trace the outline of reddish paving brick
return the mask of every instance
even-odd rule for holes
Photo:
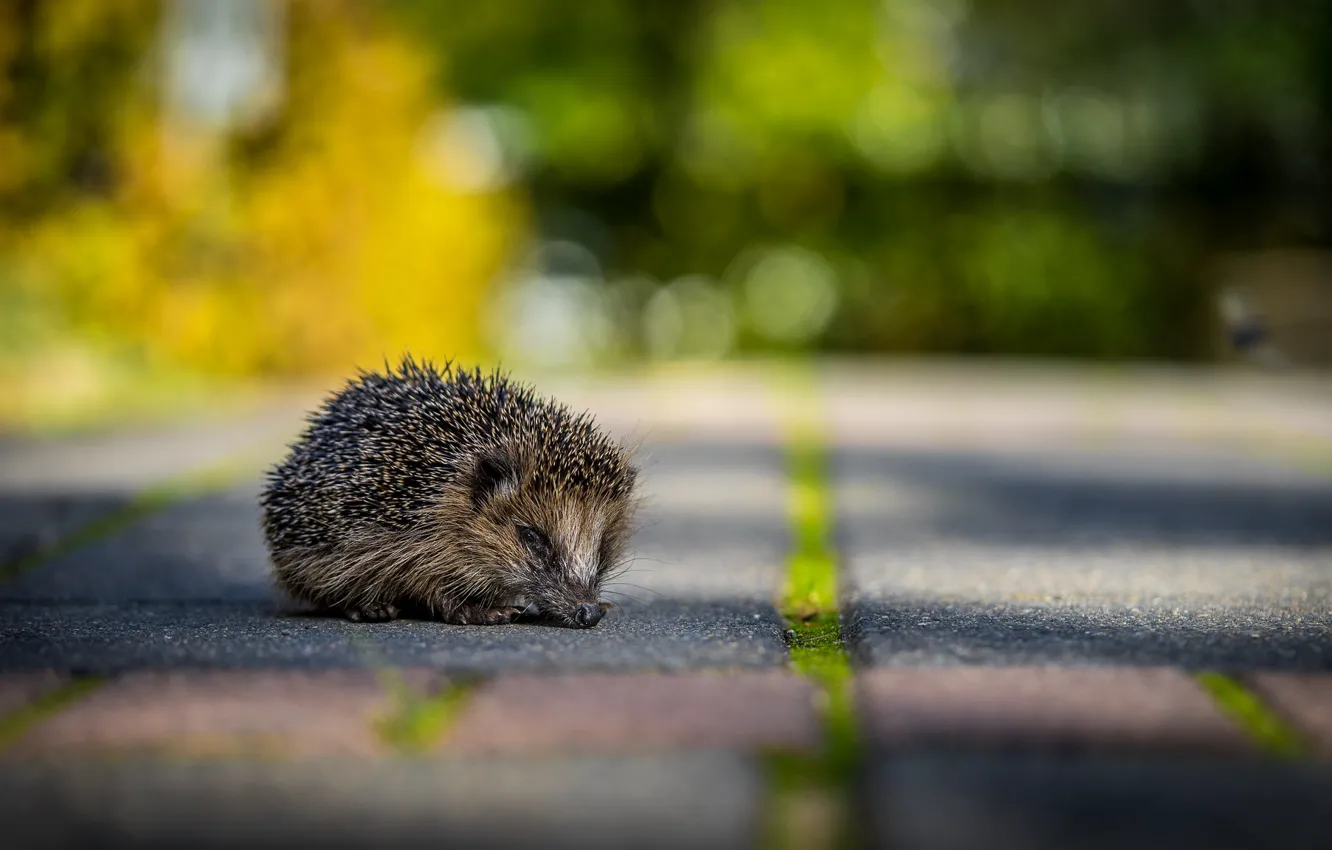
[[[937,669],[879,669],[862,674],[857,681],[858,698],[869,739],[873,743],[897,747],[921,745],[1000,746],[1120,749],[1251,751],[1246,737],[1186,674],[1172,669],[1117,668],[1113,669],[968,667]]]
[[[1332,674],[1308,674],[1265,672],[1248,675],[1245,682],[1277,713],[1293,725],[1312,745],[1316,754],[1321,758],[1332,759]]]
[[[6,751],[17,756],[123,751],[159,751],[192,755],[256,754],[271,755],[372,754],[381,751],[373,722],[394,708],[374,670],[338,670],[317,672],[242,671],[137,672],[109,682],[75,704],[35,725]],[[423,686],[422,675],[414,674],[407,681],[417,687]]]
[[[813,686],[798,676],[774,671],[723,674],[531,676],[500,678],[479,689],[462,712],[443,748],[450,752],[470,753],[497,752],[534,753],[619,754],[668,749],[724,749],[739,750],[811,748],[819,743],[820,727]]]
[[[0,718],[24,708],[69,682],[68,676],[52,671],[24,671],[6,673],[0,676]]]

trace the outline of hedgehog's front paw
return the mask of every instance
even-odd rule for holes
[[[349,607],[343,610],[343,615],[349,620],[356,622],[381,622],[393,620],[400,615],[400,608],[388,603],[373,603],[365,605]]]
[[[502,624],[507,624],[516,621],[522,614],[524,609],[520,607],[504,606],[487,610],[484,622],[489,625]]]
[[[522,614],[523,609],[511,606],[487,607],[476,605],[467,605],[457,610],[448,618],[447,622],[462,625],[498,625],[512,623]]]

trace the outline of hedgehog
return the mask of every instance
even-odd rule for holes
[[[577,628],[594,627],[612,605],[601,599],[603,587],[624,568],[634,512],[637,471],[629,449],[600,430],[587,412],[579,415],[497,370],[489,374],[407,356],[395,370],[386,361],[383,373],[361,369],[311,415],[285,460],[269,471],[261,497],[262,527],[277,586],[296,600],[353,621],[385,621],[404,616],[468,625],[502,624],[529,617]]]

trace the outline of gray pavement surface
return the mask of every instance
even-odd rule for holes
[[[188,498],[87,545],[58,556],[0,586],[0,669],[71,668],[100,673],[144,667],[197,666],[328,666],[429,665],[453,672],[490,673],[506,670],[667,670],[709,667],[766,667],[786,663],[781,621],[773,605],[788,546],[782,459],[777,449],[677,440],[646,446],[643,454],[645,503],[634,568],[607,595],[618,605],[598,628],[584,632],[533,623],[482,629],[409,621],[370,625],[296,614],[273,590],[259,526],[258,481],[248,481],[226,491]]]
[[[95,521],[121,510],[133,501],[130,493],[107,494],[45,495],[28,493],[0,492],[0,570],[7,571],[25,560],[49,549],[62,539]]]
[[[257,449],[280,447],[300,428],[299,404],[289,400],[257,415],[233,415],[207,421],[191,419],[172,425],[60,437],[22,439],[0,435],[0,571],[47,550],[54,544],[92,522],[111,515],[131,504],[137,493]]]
[[[1159,397],[1157,420],[1128,429],[1124,420],[1141,407],[1140,398],[1116,401],[1104,387],[1064,384],[1011,387],[1001,383],[987,388],[949,386],[894,394],[891,387],[833,401],[838,542],[845,564],[846,621],[854,657],[869,665],[1177,665],[1189,668],[1332,670],[1332,477],[1327,470],[1283,462],[1273,455],[1238,448],[1235,441],[1261,445],[1273,428],[1219,434],[1209,396],[1184,383],[1174,401]],[[933,439],[909,424],[922,407],[938,418]],[[877,438],[866,421],[882,423]],[[907,425],[893,430],[897,412]]]
[[[761,777],[754,763],[723,754],[611,759],[434,759],[399,762],[316,760],[290,764],[144,761],[0,765],[0,822],[5,823],[6,845],[27,848],[263,848],[318,847],[322,848],[531,847],[585,849],[590,846],[661,848],[741,848],[754,846],[761,799]]]
[[[1144,610],[1117,604],[1099,607],[1010,604],[1001,602],[953,603],[935,598],[894,596],[856,603],[846,614],[853,658],[860,664],[894,666],[1028,665],[1055,664],[1066,666],[1178,666],[1192,670],[1233,670],[1256,669],[1315,671],[1332,669],[1332,614],[1224,607]]]
[[[298,393],[265,403],[260,409],[205,416],[194,415],[169,424],[121,428],[67,436],[19,437],[0,434],[0,493],[73,495],[88,494],[129,494],[258,445],[280,444],[302,427],[302,411],[317,400],[317,394]]]
[[[85,602],[207,601],[211,602],[277,600],[267,576],[266,554],[259,531],[259,482],[247,482],[230,490],[188,498],[128,525],[103,538],[53,558],[0,586],[0,600]]]
[[[1116,848],[1139,850],[1261,850],[1278,847],[1294,850],[1321,850],[1332,833],[1332,766],[1262,762],[1221,762],[1209,760],[1097,759],[944,753],[881,759],[867,773],[866,793],[861,802],[871,847],[899,850],[959,850],[982,847],[991,850],[1098,850]]]
[[[330,618],[286,614],[271,603],[190,601],[105,604],[62,604],[0,603],[0,668],[8,670],[55,668],[102,674],[141,668],[200,667],[335,667],[428,666],[452,673],[580,671],[629,671],[773,667],[787,662],[780,621],[770,603],[724,601],[649,602],[612,610],[596,629],[576,630],[536,623],[479,628],[407,620],[366,624]]]
[[[1332,447],[1332,394],[1326,381],[1198,377],[1191,373],[907,365],[902,367],[839,366],[820,375],[829,427],[848,647],[856,664],[879,667],[1132,666],[1312,671],[1332,669],[1332,472],[1308,459]],[[538,625],[472,628],[411,621],[367,625],[292,613],[272,592],[259,528],[253,475],[220,492],[196,493],[0,583],[0,671],[124,672],[140,668],[300,668],[404,666],[456,673],[688,670],[779,667],[788,660],[775,600],[790,547],[787,476],[775,415],[754,380],[682,372],[657,383],[556,392],[644,444],[645,515],[618,607],[594,630],[578,631]],[[27,846],[74,847],[86,838],[138,846],[424,846],[444,840],[463,846],[753,846],[763,794],[760,766],[732,755],[633,759],[443,759],[292,763],[85,761],[0,764],[0,821]],[[896,847],[1324,847],[1331,830],[1332,780],[1326,768],[1237,760],[1159,762],[883,749],[880,741],[855,785],[871,844]],[[237,431],[230,426],[35,445],[0,442],[0,559],[22,557],[153,484],[300,425],[296,410]]]

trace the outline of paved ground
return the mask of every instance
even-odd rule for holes
[[[1323,847],[1332,830],[1332,381],[1309,377],[906,363],[821,366],[818,397],[798,402],[825,422],[846,653],[854,668],[851,718],[839,720],[820,684],[793,671],[778,602],[792,544],[785,445],[791,413],[757,371],[731,370],[545,386],[644,446],[646,521],[618,607],[593,631],[536,627],[460,628],[427,623],[358,624],[291,614],[269,589],[255,506],[258,468],[299,424],[300,404],[246,420],[45,443],[0,441],[0,816],[26,846],[288,845],[296,837],[330,846],[413,846],[442,837],[467,846],[829,846],[839,829],[867,847]],[[785,793],[778,753],[805,754],[812,798]],[[830,773],[816,768],[825,742],[847,732],[856,734],[855,759]]]

